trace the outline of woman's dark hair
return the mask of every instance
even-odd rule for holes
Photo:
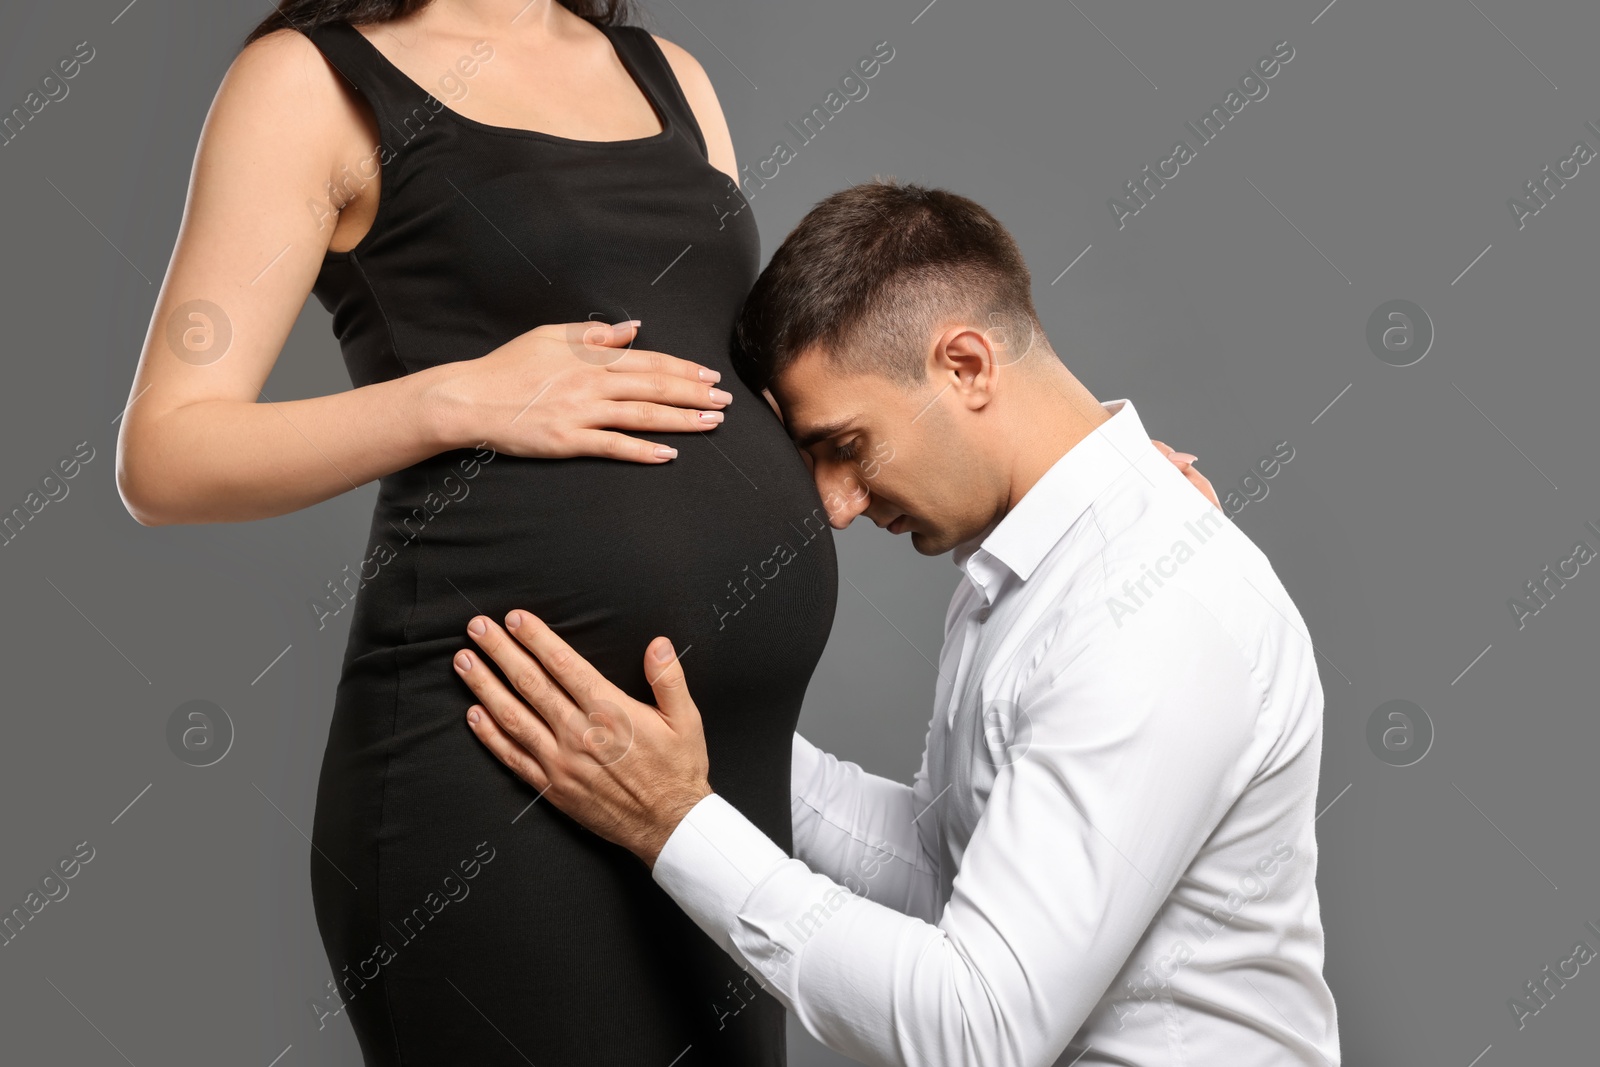
[[[789,233],[747,295],[737,326],[736,371],[757,392],[815,345],[835,367],[854,372],[873,371],[911,389],[924,381],[927,332],[952,315],[1031,337],[1037,325],[1029,272],[1016,242],[994,215],[972,200],[945,190],[881,179],[847,188],[824,199]]]
[[[330,22],[346,21],[356,25],[387,21],[411,15],[429,6],[432,0],[281,0],[275,11],[252,30],[243,43],[247,45],[259,38],[280,29],[294,28],[304,32]],[[634,13],[632,0],[556,0],[564,7],[578,15],[608,25],[618,25],[628,22]]]

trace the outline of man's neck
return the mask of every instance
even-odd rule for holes
[[[1010,488],[1006,511],[1010,510],[1058,460],[1111,417],[1092,394],[1063,365],[1057,374],[1053,369],[1037,388],[1027,390],[1024,405],[1015,413]]]

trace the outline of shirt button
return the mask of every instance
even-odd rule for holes
[[[987,620],[990,614],[990,608],[986,606],[977,611],[976,616],[979,622],[983,622]]]

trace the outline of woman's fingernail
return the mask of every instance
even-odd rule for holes
[[[1168,454],[1167,458],[1176,464],[1187,463],[1192,464],[1197,461],[1198,456],[1188,453],[1175,451]]]
[[[732,394],[726,391],[718,389],[712,389],[710,392],[710,397],[713,402],[725,405],[731,403],[733,399]]]
[[[699,379],[703,382],[714,383],[720,381],[721,377],[720,372],[705,368],[700,368],[698,372]]]
[[[483,618],[479,617],[475,617],[469,622],[468,631],[475,636],[481,636],[486,633],[486,624]]]
[[[699,418],[702,422],[713,423],[719,423],[723,422],[725,417],[723,413],[719,411],[699,411]]]
[[[469,710],[467,718],[468,716],[469,723],[476,724],[480,721],[480,713],[477,707],[475,706]]]
[[[455,658],[454,662],[457,669],[463,672],[469,671],[472,665],[471,658],[469,654],[463,651]]]
[[[614,329],[625,329],[631,327],[637,327],[642,325],[641,321],[636,319],[631,319],[626,321],[614,324]]]
[[[523,621],[522,613],[519,611],[514,611],[509,613],[506,619],[507,628],[515,630],[519,628]]]
[[[677,449],[665,446],[658,446],[655,450],[655,455],[661,458],[669,459],[674,458],[677,454]]]

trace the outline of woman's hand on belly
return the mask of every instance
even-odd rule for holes
[[[469,727],[497,758],[569,816],[594,833],[633,852],[651,867],[680,820],[710,792],[708,757],[700,713],[689,695],[681,664],[668,638],[658,637],[646,647],[645,670],[660,707],[635,701],[601,674],[540,619],[519,609],[506,616],[515,638],[484,615],[472,618],[467,633],[515,687],[515,692],[477,655],[462,649],[452,662],[480,702],[468,710]]]
[[[675,449],[617,431],[683,432],[712,429],[723,421],[723,411],[733,396],[714,385],[721,373],[665,353],[631,349],[640,324],[634,320],[614,326],[592,321],[537,326],[478,359],[449,362],[418,373],[430,377],[424,405],[440,450],[488,445],[502,454],[537,458],[602,457],[641,463],[664,463],[677,454]]]

